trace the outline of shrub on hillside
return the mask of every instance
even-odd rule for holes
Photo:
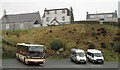
[[[106,48],[107,47],[105,43],[103,41],[101,44],[100,42],[101,48]]]
[[[49,33],[52,33],[52,30],[50,30]]]
[[[51,42],[50,41],[50,46],[52,50],[57,51],[58,51],[62,48],[64,48],[64,45],[60,40],[56,39],[54,40]]]
[[[95,49],[95,45],[94,44],[90,42],[88,48],[89,49]]]
[[[120,44],[118,42],[116,45],[115,43],[113,47],[115,51],[115,52],[119,52],[120,54]]]
[[[92,36],[95,37],[97,36],[97,33],[96,32],[92,32]]]

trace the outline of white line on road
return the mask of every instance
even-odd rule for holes
[[[104,66],[102,65],[89,65],[92,66]]]

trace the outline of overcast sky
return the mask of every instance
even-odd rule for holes
[[[0,0],[0,18],[1,18],[3,14],[3,12],[4,8],[7,12],[7,14],[16,14],[25,13],[29,13],[39,11],[42,18],[43,14],[45,8],[50,9],[65,8],[70,8],[71,5],[73,7],[73,11],[75,20],[85,20],[86,18],[86,12],[93,13],[99,13],[103,12],[101,13],[107,12],[105,13],[111,12],[115,12],[113,11],[118,10],[118,3],[120,0]]]

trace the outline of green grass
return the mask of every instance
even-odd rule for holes
[[[50,51],[50,42],[55,39],[59,39],[60,40],[64,43],[65,43],[65,47],[66,49],[64,53],[69,54],[72,47],[76,47],[84,49],[85,51],[87,50],[87,46],[83,44],[85,43],[83,42],[91,41],[95,44],[96,48],[96,49],[100,49],[100,50],[102,49],[104,51],[105,61],[116,61],[118,60],[117,53],[113,51],[112,47],[110,47],[109,43],[112,42],[113,39],[116,35],[118,28],[118,27],[113,26],[109,25],[105,25],[93,24],[95,25],[88,24],[90,25],[82,24],[71,24],[67,25],[64,25],[48,27],[40,28],[36,28],[28,30],[6,30],[2,31],[3,36],[3,40],[4,39],[14,44],[21,42],[30,43],[44,44],[47,49],[47,51]],[[109,31],[111,36],[108,35],[104,37],[102,35],[98,36],[99,38],[99,40],[96,40],[96,38],[92,36],[91,37],[91,33],[96,32],[98,28],[105,28],[107,31],[108,33]],[[16,49],[15,47],[7,45],[8,44],[3,44],[3,47],[8,51],[13,51],[13,53]],[[108,43],[107,48],[103,49],[104,48],[100,48],[100,43],[104,41],[107,45]],[[8,53],[4,53],[5,57],[4,58],[8,57],[5,55],[12,55]],[[62,58],[60,57],[54,56],[53,58]],[[52,52],[48,53],[48,54],[52,54],[50,53]],[[49,31],[53,30],[52,31],[52,32]],[[8,35],[5,34],[8,33]],[[77,41],[78,43],[78,44],[76,43]],[[87,32],[87,37],[86,35]]]
[[[15,53],[7,52],[3,53],[2,54],[2,59],[15,59]]]

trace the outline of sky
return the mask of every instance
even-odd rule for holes
[[[71,6],[73,8],[73,12],[75,21],[84,20],[86,19],[86,12],[93,13],[103,13],[114,12],[116,9],[118,12],[118,3],[120,0],[0,0],[0,18],[1,18],[3,14],[3,10],[5,9],[7,13],[7,15],[12,14],[30,13],[39,11],[42,18],[44,11],[45,7],[47,9],[51,9],[66,8],[70,9]]]

